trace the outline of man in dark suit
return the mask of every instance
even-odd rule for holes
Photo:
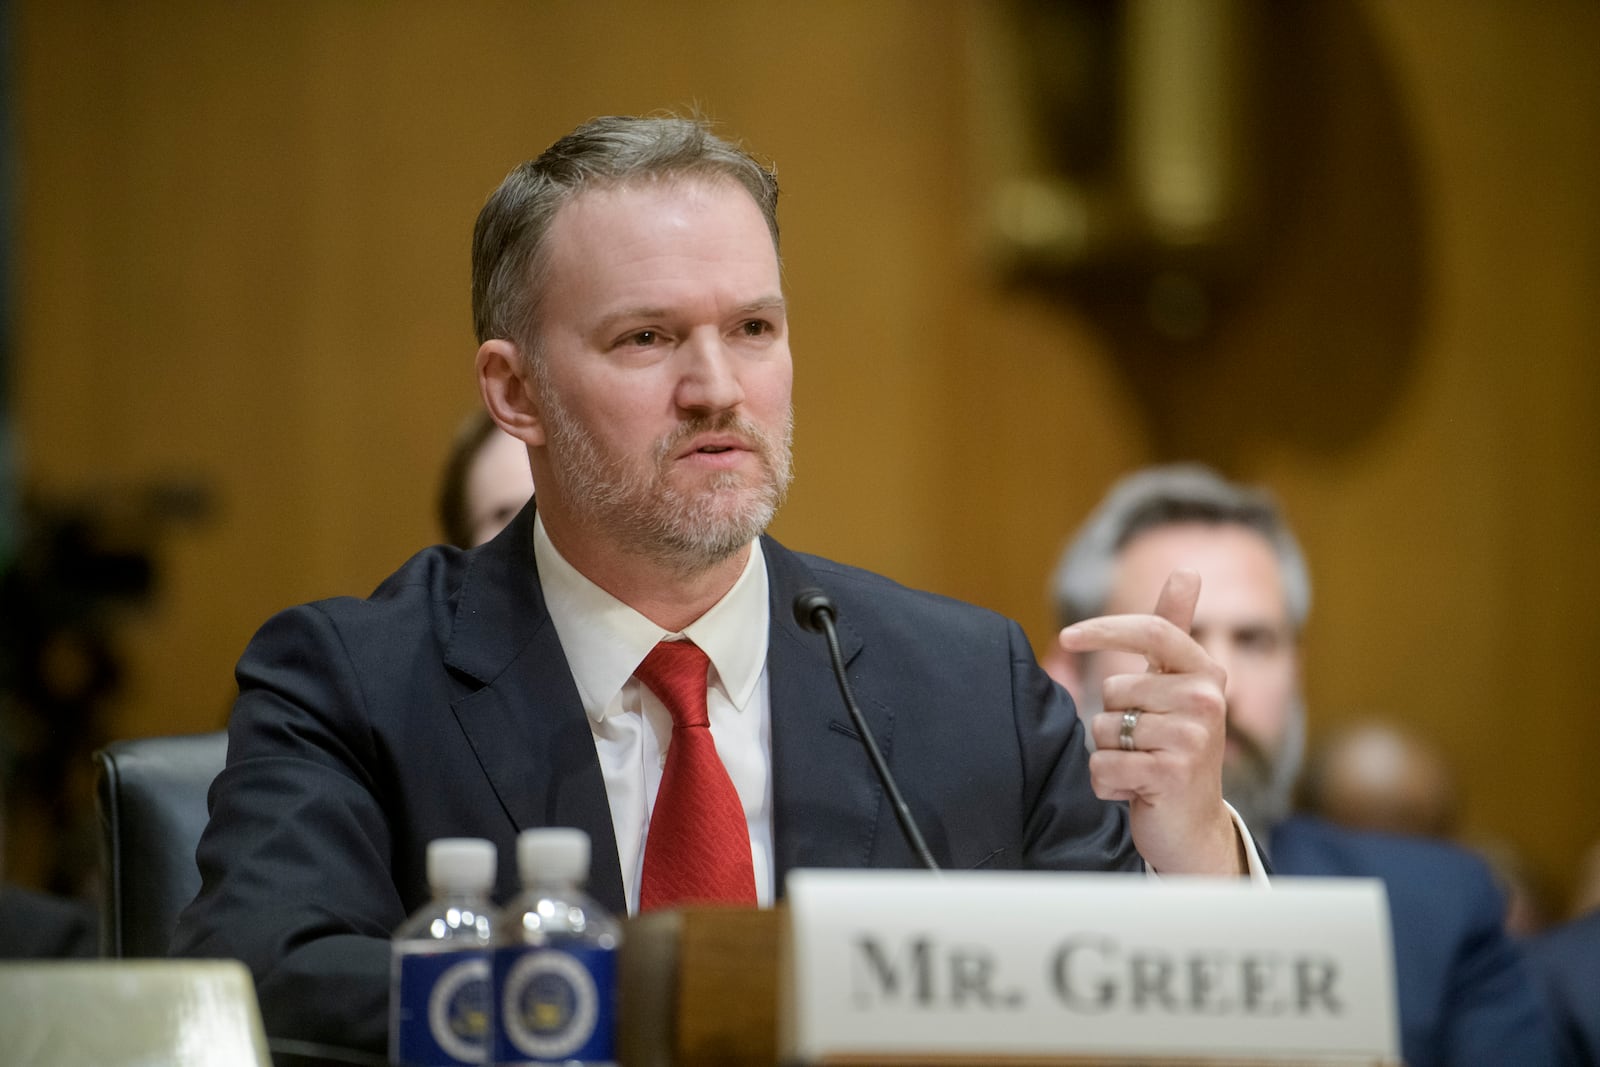
[[[440,547],[418,555],[367,599],[308,604],[268,621],[242,657],[226,767],[212,788],[212,817],[197,854],[204,887],[178,924],[178,953],[241,957],[255,974],[269,1033],[377,1049],[383,1045],[389,932],[425,900],[424,846],[436,836],[488,837],[508,856],[518,830],[547,824],[583,827],[594,841],[593,891],[614,910],[705,898],[769,904],[793,866],[916,866],[839,704],[822,643],[793,620],[795,594],[816,585],[836,599],[853,685],[936,859],[945,866],[1127,869],[1241,875],[1254,849],[1221,797],[1222,674],[1185,631],[1197,590],[1194,575],[1176,575],[1147,618],[1088,621],[1065,638],[1075,649],[1132,648],[1162,666],[1140,685],[1145,750],[1088,755],[1071,701],[1040,671],[1018,626],[991,614],[825,560],[793,554],[762,535],[789,484],[791,370],[772,173],[694,120],[599,119],[513,171],[484,207],[474,233],[473,290],[481,396],[497,425],[527,446],[538,499],[489,544],[465,553]],[[735,849],[715,849],[715,884],[682,886],[654,875],[710,834],[657,834],[674,778],[684,724],[648,664],[692,643],[717,765],[694,780],[719,792],[703,811],[734,812]],[[1090,727],[1114,739],[1118,715]]]
[[[1275,874],[1381,878],[1386,887],[1392,922],[1403,1054],[1408,1067],[1468,1064],[1551,1064],[1554,1052],[1549,1016],[1530,984],[1531,975],[1504,930],[1505,903],[1484,862],[1456,846],[1420,838],[1350,831],[1321,820],[1290,815],[1290,802],[1302,755],[1305,726],[1300,686],[1299,639],[1310,605],[1310,581],[1300,548],[1269,495],[1232,484],[1204,467],[1180,466],[1146,470],[1124,479],[1112,490],[1064,551],[1053,585],[1063,625],[1094,615],[1127,611],[1174,567],[1194,568],[1205,586],[1193,618],[1192,634],[1226,670],[1227,744],[1223,770],[1225,795],[1264,840]],[[1093,714],[1119,690],[1118,672],[1143,668],[1116,651],[1073,656],[1064,652],[1046,657],[1046,668],[1076,696],[1080,713]]]
[[[1530,963],[1554,1005],[1565,1063],[1577,1067],[1600,1067],[1600,910],[1594,910],[1530,938],[1524,944]]]

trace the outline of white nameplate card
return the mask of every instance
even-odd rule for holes
[[[786,884],[787,912],[779,971],[780,1052],[785,1062],[928,1056],[993,1060],[1075,1056],[1334,1063],[1398,1063],[1398,1030],[1389,917],[1382,883],[1365,879],[1274,878],[1269,889],[1240,880],[1023,872],[806,871],[791,872]]]

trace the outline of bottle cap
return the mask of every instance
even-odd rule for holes
[[[426,861],[428,882],[435,891],[486,892],[492,888],[495,878],[497,855],[496,846],[488,840],[469,838],[442,838],[431,841],[427,846]]]
[[[581,829],[549,827],[525,830],[519,836],[517,846],[518,872],[524,885],[540,882],[563,882],[579,885],[587,880],[590,860],[590,842],[588,834]]]

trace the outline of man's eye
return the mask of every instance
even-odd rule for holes
[[[1263,654],[1274,652],[1280,645],[1280,636],[1276,630],[1266,627],[1244,629],[1239,632],[1235,639],[1238,646],[1245,650]]]
[[[636,346],[646,347],[656,343],[659,336],[657,332],[652,330],[642,330],[631,335],[627,338],[627,342]]]
[[[749,320],[742,324],[741,328],[746,336],[756,337],[764,335],[772,331],[771,324],[763,320]]]

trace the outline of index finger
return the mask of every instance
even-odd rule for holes
[[[1063,630],[1059,637],[1061,647],[1070,652],[1123,651],[1144,656],[1151,670],[1159,672],[1177,672],[1199,670],[1211,662],[1205,652],[1189,635],[1200,588],[1200,575],[1191,569],[1178,569],[1169,577],[1160,594],[1153,615],[1104,616],[1081,621]]]
[[[1061,631],[1059,642],[1064,650],[1075,653],[1121,651],[1144,656],[1151,670],[1159,672],[1185,672],[1203,670],[1210,662],[1202,647],[1170,620],[1153,614],[1104,616],[1081,621]]]

